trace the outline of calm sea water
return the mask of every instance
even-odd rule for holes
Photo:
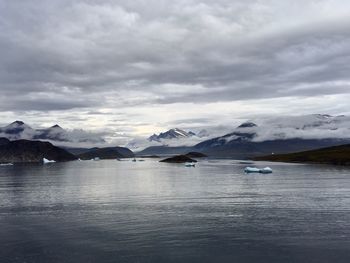
[[[113,161],[56,163],[43,166],[35,165],[0,167],[0,262],[151,262],[279,262],[318,262],[350,262],[350,169],[342,167],[286,164],[268,164],[275,172],[269,175],[253,174],[247,175],[242,172],[244,165],[240,165],[231,160],[212,160],[200,162],[195,169],[178,165],[159,163],[155,159],[143,162]],[[258,163],[263,167],[267,163]]]

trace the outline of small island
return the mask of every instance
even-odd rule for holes
[[[102,160],[105,159],[113,159],[126,158],[130,158],[134,157],[134,153],[130,150],[128,148],[122,147],[107,147],[103,148],[94,148],[82,153],[81,153],[76,156],[82,160],[90,160],[96,158],[98,158]]]
[[[176,155],[178,156],[174,156],[160,161],[160,162],[173,163],[193,163],[197,162],[197,161],[185,155]]]

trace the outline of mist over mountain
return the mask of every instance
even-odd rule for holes
[[[223,155],[236,144],[244,145],[261,143],[269,141],[274,142],[274,145],[285,143],[289,140],[309,141],[308,146],[302,147],[298,147],[293,150],[307,150],[314,145],[322,147],[336,145],[341,141],[350,139],[350,117],[342,115],[334,116],[323,114],[313,114],[309,115],[268,117],[250,119],[246,120],[237,125],[232,127],[230,132],[226,132],[227,128],[219,128],[215,126],[203,128],[195,128],[187,129],[173,128],[158,134],[154,134],[148,138],[142,137],[137,137],[133,138],[129,135],[131,139],[124,143],[116,143],[112,141],[105,141],[104,136],[108,137],[108,133],[95,133],[77,129],[69,130],[63,128],[57,124],[47,128],[41,128],[35,129],[21,121],[16,121],[10,124],[0,128],[0,137],[6,138],[10,140],[17,140],[22,139],[48,141],[55,145],[67,147],[81,147],[85,148],[100,147],[107,147],[117,145],[124,146],[135,151],[141,151],[150,147],[160,152],[147,151],[147,154],[158,154],[164,152],[164,148],[174,147],[180,149],[184,147],[193,147],[198,150],[210,152],[215,150],[215,153],[222,151]],[[174,153],[174,150],[167,149],[166,152]],[[320,140],[327,143],[320,143]],[[278,146],[275,150],[279,150]]]
[[[126,147],[136,150],[142,150],[148,147],[174,147],[191,146],[200,142],[207,138],[210,138],[210,134],[206,129],[201,129],[196,132],[190,130],[186,131],[183,129],[173,128],[158,134],[155,133],[146,139],[144,138],[135,138],[126,144]]]
[[[209,139],[193,145],[180,145],[187,146],[189,150],[195,150],[203,152],[209,155],[220,156],[245,157],[254,156],[262,154],[269,154],[273,152],[280,153],[284,153],[296,151],[307,150],[343,144],[350,142],[350,118],[346,116],[336,116],[317,114],[312,115],[294,116],[284,116],[251,120],[244,122],[238,126],[230,133],[217,137]],[[183,148],[171,147],[174,149],[166,149],[166,146],[160,147],[151,146],[140,153],[145,154],[180,153],[176,151],[180,148],[183,152]]]
[[[0,137],[6,138],[10,140],[18,140],[22,139],[31,140],[36,140],[49,141],[55,145],[64,146],[77,146],[102,145],[106,143],[104,139],[101,134],[91,132],[87,132],[79,129],[69,130],[64,129],[57,124],[49,128],[45,128],[35,129],[25,123],[21,121],[14,121],[14,122],[4,127],[0,127]]]
[[[304,139],[337,139],[350,138],[350,117],[342,115],[337,116],[333,116],[325,114],[311,114],[313,115],[291,116],[283,116],[252,120],[250,123],[256,125],[247,125],[243,124],[234,131],[254,134],[252,140],[257,142],[261,141],[272,140],[297,138]]]

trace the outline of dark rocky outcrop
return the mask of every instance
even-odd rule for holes
[[[79,154],[77,155],[80,159],[85,160],[89,160],[94,158],[107,159],[126,158],[130,158],[134,157],[134,153],[129,149],[124,147],[108,147],[104,148],[94,148],[87,151]]]
[[[10,141],[6,144],[0,145],[0,163],[12,163],[35,162],[42,162],[43,158],[45,158],[49,160],[53,160],[59,162],[76,160],[75,156],[61,148],[55,146],[48,142],[37,141],[23,140],[17,140],[15,141]]]
[[[178,156],[174,156],[160,161],[160,162],[175,163],[180,163],[193,162],[197,162],[197,161],[185,155],[176,155]]]
[[[5,138],[0,138],[0,146],[3,145],[7,144],[11,141],[9,139]]]

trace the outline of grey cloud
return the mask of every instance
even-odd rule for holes
[[[166,0],[108,1],[82,0],[73,1],[65,0],[38,1],[0,0],[0,111],[63,111],[82,108],[87,109],[90,115],[99,115],[99,108],[119,109],[159,104],[224,102],[297,96],[306,97],[350,93],[350,67],[348,61],[350,54],[350,20],[344,11],[350,9],[350,4],[343,1],[334,1],[332,10],[327,11],[327,1],[308,2],[302,1],[230,1],[226,0],[210,1],[189,0],[173,1]],[[203,118],[202,123],[208,121]]]

